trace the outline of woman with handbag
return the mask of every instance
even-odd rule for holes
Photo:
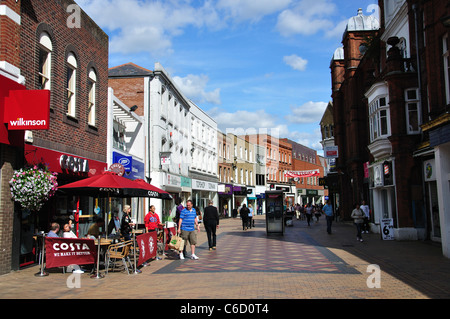
[[[355,225],[357,229],[357,240],[361,242],[363,241],[361,234],[362,226],[364,222],[364,216],[365,216],[363,212],[360,208],[360,205],[356,203],[355,208],[352,212],[351,216],[354,220]]]

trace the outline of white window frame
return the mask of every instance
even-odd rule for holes
[[[89,88],[88,103],[88,124],[95,127],[96,125],[97,118],[96,117],[96,109],[97,87],[97,76],[95,71],[92,67],[89,72],[88,78],[88,82],[90,86]]]
[[[382,95],[384,96],[379,96],[375,99],[369,104],[369,119],[370,137],[371,143],[381,138],[386,138],[391,135],[390,118],[390,113],[388,99],[388,95]],[[386,132],[382,134],[382,121],[385,117]],[[385,112],[386,115],[384,116],[381,115]],[[384,98],[384,105],[382,103]]]
[[[39,84],[41,89],[51,90],[51,61],[53,48],[52,46],[52,42],[48,33],[42,32],[40,36],[39,45],[39,55],[38,59],[39,63],[39,77],[40,81]],[[45,54],[45,58],[43,58],[43,62],[41,65],[41,53],[44,57]]]
[[[421,119],[421,109],[419,96],[419,92],[418,88],[411,88],[405,90],[405,100],[406,122],[406,130],[407,134],[411,135],[414,134],[420,134],[421,130],[420,125],[422,124]],[[416,112],[417,114],[416,113],[417,128],[415,129],[411,127],[410,121],[411,115],[410,117],[411,112]],[[414,92],[415,94],[415,98],[410,98],[408,93],[410,92]],[[415,107],[415,110],[412,108]]]
[[[76,93],[77,71],[77,62],[75,57],[73,53],[69,53],[67,60],[67,77],[66,81],[67,87],[66,86],[67,96],[67,115],[76,118]],[[70,77],[69,76],[69,71],[72,71]]]

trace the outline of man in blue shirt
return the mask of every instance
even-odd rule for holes
[[[329,203],[329,201],[326,201],[326,203],[323,207],[322,210],[325,215],[326,215],[327,227],[327,233],[330,234],[331,234],[331,228],[333,217],[333,211],[332,207]]]
[[[180,214],[180,218],[178,224],[178,232],[185,242],[186,246],[188,239],[191,247],[191,259],[199,259],[195,254],[195,246],[197,242],[197,234],[195,230],[199,231],[200,229],[198,223],[196,210],[192,207],[193,205],[191,200],[186,201],[186,208],[182,210]],[[180,252],[180,259],[184,259],[184,254]]]
[[[58,233],[60,229],[60,227],[58,223],[54,222],[55,223],[52,223],[50,231],[48,233],[47,237],[55,237],[55,238],[59,237]]]

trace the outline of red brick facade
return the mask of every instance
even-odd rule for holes
[[[339,147],[339,157],[336,162],[339,175],[341,217],[349,217],[353,204],[367,200],[378,219],[374,220],[377,224],[380,218],[390,217],[394,219],[394,226],[402,238],[423,238],[429,236],[431,222],[439,223],[431,213],[427,187],[424,182],[423,167],[425,161],[434,157],[429,134],[435,127],[444,130],[448,119],[449,106],[446,99],[445,74],[442,39],[450,33],[450,27],[444,24],[444,19],[450,20],[450,5],[445,1],[410,1],[391,3],[389,8],[384,7],[385,1],[380,1],[380,30],[356,31],[345,31],[343,41],[344,57],[333,58],[330,66],[332,78],[332,94],[334,110],[334,128],[335,142]],[[370,112],[374,112],[370,107],[369,99],[376,100],[377,86],[385,88],[388,109],[389,131],[385,138],[374,138]],[[369,172],[375,171],[376,166],[384,167],[392,165],[391,170],[382,171],[384,182],[377,184],[373,175],[366,176],[364,170],[365,163],[369,164]],[[417,91],[417,116],[411,118],[407,94],[411,90]],[[421,124],[422,131],[411,129],[415,119]],[[393,181],[385,181],[389,174],[393,174]],[[402,44],[400,37],[405,37],[410,41]],[[390,197],[382,198],[388,192]],[[406,29],[399,29],[403,24]],[[446,140],[441,135],[442,143]]]
[[[39,45],[41,33],[45,32],[51,40],[51,49],[50,98],[50,129],[46,131],[33,131],[33,147],[55,151],[106,163],[108,67],[108,37],[72,0],[1,0],[0,5],[6,5],[7,15],[0,15],[0,61],[5,62],[7,70],[0,70],[7,76],[18,82],[25,80],[26,90],[39,90]],[[0,221],[0,275],[18,268],[21,247],[22,225],[20,208],[14,209],[14,203],[10,198],[9,181],[14,170],[22,167],[24,163],[24,149],[1,144],[0,149],[1,180]],[[76,71],[76,112],[74,117],[67,116],[67,59],[70,51],[75,57],[77,66]],[[95,125],[88,125],[89,70],[95,70],[96,86],[95,100],[96,108]],[[64,184],[64,176],[59,176],[57,181]],[[68,5],[75,6],[75,11],[67,10]],[[78,22],[79,26],[68,23],[69,16],[72,22]],[[43,158],[34,160],[38,162],[47,160]],[[46,208],[51,209],[52,205]]]
[[[68,28],[67,21],[71,13],[66,11],[68,5],[76,3],[69,0],[60,1],[50,0],[22,2],[22,28],[20,52],[20,68],[26,79],[26,85],[28,89],[38,89],[39,82],[38,67],[39,53],[38,48],[39,38],[42,32],[46,32],[50,37],[53,47],[52,58],[51,87],[51,118],[49,131],[33,131],[34,145],[74,154],[96,160],[106,162],[107,95],[108,79],[108,37],[82,10],[80,16],[81,28]],[[66,104],[67,100],[66,82],[67,72],[67,55],[72,51],[77,60],[76,93],[76,117],[67,116]],[[88,125],[88,74],[91,67],[95,70],[97,78],[96,103],[96,122],[95,126]]]

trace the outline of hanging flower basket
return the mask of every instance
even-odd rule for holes
[[[54,195],[57,189],[57,173],[50,172],[46,166],[35,166],[33,167],[23,168],[14,172],[13,176],[9,183],[10,183],[11,195],[13,200],[21,204],[22,208],[31,210],[32,211],[39,211],[46,201]]]

